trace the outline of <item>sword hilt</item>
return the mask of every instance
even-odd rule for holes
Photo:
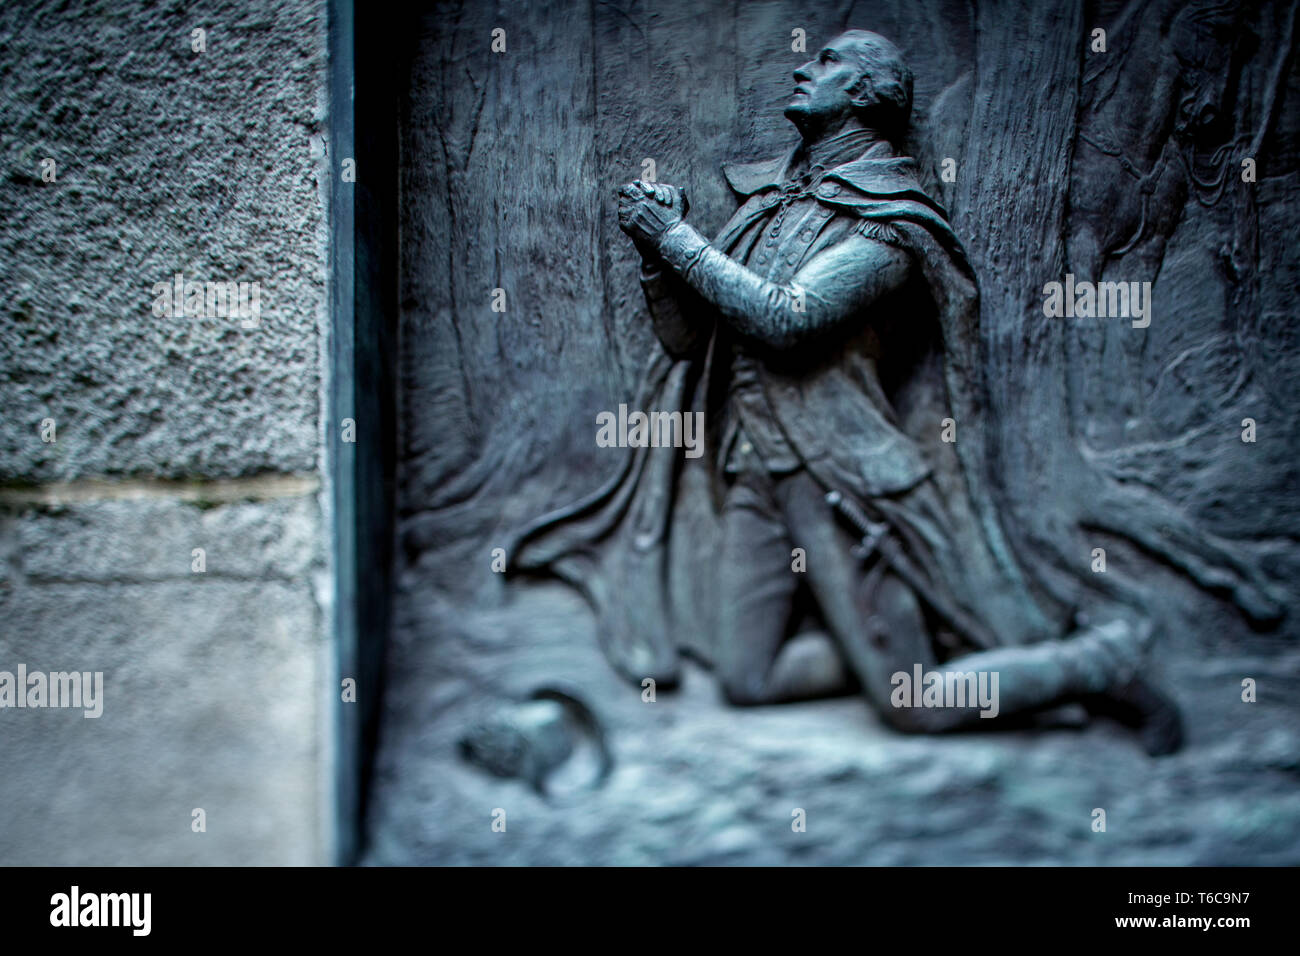
[[[851,500],[847,498],[838,491],[833,490],[826,493],[825,498],[826,502],[846,519],[861,536],[860,542],[852,547],[852,553],[857,557],[864,560],[875,550],[880,541],[889,530],[888,522],[874,522]]]

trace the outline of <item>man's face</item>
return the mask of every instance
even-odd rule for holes
[[[852,46],[852,41],[841,37],[832,41],[813,58],[794,72],[795,90],[784,112],[785,116],[802,129],[825,127],[845,118],[853,111],[853,101],[850,92],[862,75],[861,63]]]

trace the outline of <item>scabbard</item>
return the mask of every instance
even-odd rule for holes
[[[854,500],[833,489],[824,495],[827,502],[862,538],[853,551],[866,564],[876,552],[883,561],[937,613],[961,634],[980,647],[986,649],[997,645],[994,635],[985,627],[939,591],[906,553],[892,535],[892,528],[887,520],[873,521]]]

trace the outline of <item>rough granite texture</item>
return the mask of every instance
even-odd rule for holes
[[[325,216],[319,179],[326,108],[326,19],[324,3],[310,0],[252,3],[12,3],[0,9],[0,277],[5,303],[0,319],[0,403],[0,480],[34,481],[91,475],[230,476],[269,471],[311,471],[318,465],[319,335],[326,304]],[[257,281],[261,289],[261,327],[249,330],[229,318],[155,318],[151,288],[180,272],[189,281]],[[57,422],[58,442],[41,443],[37,429],[46,417]],[[57,182],[42,182],[40,162],[48,156],[57,162]],[[191,29],[206,29],[206,52],[191,52]]]
[[[77,710],[0,709],[0,864],[313,864],[329,860],[327,643],[328,528],[321,509],[322,332],[327,318],[327,224],[322,177],[327,98],[327,7],[318,0],[176,3],[20,2],[0,5],[0,480],[0,669],[103,671],[104,713],[88,720]],[[237,319],[156,317],[151,287],[179,272],[189,281],[241,280],[261,283],[261,326],[244,330]],[[180,499],[212,479],[245,481],[223,497]],[[125,501],[101,482],[149,478]],[[42,443],[38,428],[45,417],[56,420],[57,442]],[[191,29],[206,29],[206,52],[191,51]],[[41,180],[44,157],[57,160],[57,182]],[[206,810],[206,833],[191,831],[193,808]],[[206,550],[206,572],[191,571],[193,548]],[[291,491],[275,492],[276,476],[299,476]],[[64,504],[25,503],[46,490]]]

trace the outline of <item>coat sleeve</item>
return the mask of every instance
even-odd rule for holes
[[[658,264],[642,263],[640,281],[656,335],[671,356],[680,357],[687,355],[705,339],[703,333],[711,323],[701,306],[698,295],[670,270]]]
[[[863,229],[854,230],[842,241],[810,258],[785,285],[771,282],[712,247],[693,227],[678,221],[660,239],[660,253],[664,261],[732,326],[743,334],[776,349],[790,348],[856,319],[874,300],[900,287],[907,279],[912,261],[905,250]]]

